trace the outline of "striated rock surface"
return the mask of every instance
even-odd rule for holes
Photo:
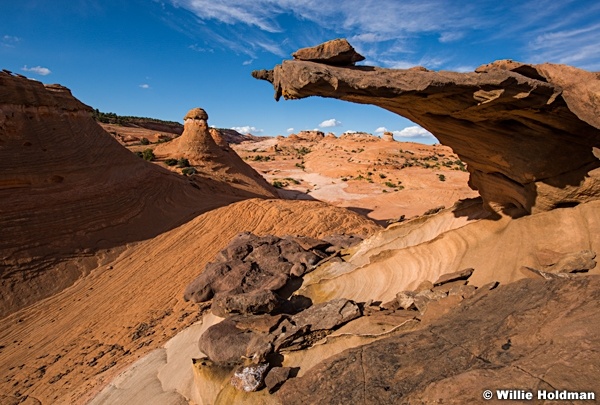
[[[468,166],[471,187],[480,192],[486,206],[515,216],[598,199],[600,192],[600,117],[600,105],[596,96],[600,90],[600,80],[597,74],[567,66],[550,64],[530,65],[509,61],[499,61],[483,67],[472,73],[434,72],[421,69],[398,70],[363,66],[343,67],[303,60],[286,60],[272,71],[255,77],[269,80],[275,88],[275,98],[296,99],[312,96],[328,97],[364,104],[373,104],[403,116],[417,123],[435,135],[442,144],[450,146]]]
[[[0,71],[0,228],[2,232],[0,239],[0,317],[62,289],[95,267],[111,260],[119,253],[117,247],[126,243],[148,239],[181,224],[194,215],[242,199],[230,186],[211,179],[203,179],[194,186],[186,179],[141,159],[123,147],[94,121],[91,108],[76,99],[67,88],[59,85],[47,85]]]
[[[347,350],[324,361],[300,377],[286,381],[277,394],[283,404],[328,403],[380,404],[401,403],[479,403],[484,390],[524,388],[528,390],[562,390],[592,392],[597,389],[597,376],[600,371],[600,354],[595,349],[600,343],[596,328],[600,319],[600,307],[599,303],[600,277],[592,276],[569,280],[524,280],[489,291],[464,302],[448,314],[422,329]]]

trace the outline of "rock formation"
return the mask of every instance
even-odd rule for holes
[[[468,166],[471,187],[479,191],[487,206],[516,216],[597,199],[600,194],[600,165],[598,148],[600,144],[600,106],[595,96],[600,89],[600,79],[597,74],[567,66],[550,64],[530,65],[509,61],[500,61],[478,68],[474,73],[434,72],[423,69],[397,70],[366,66],[341,66],[296,59],[285,61],[270,71],[253,72],[254,77],[270,81],[275,89],[275,98],[295,99],[313,96],[329,97],[364,104],[373,104],[408,118],[434,134],[442,144],[450,146]]]
[[[161,159],[171,158],[176,159],[185,158],[192,164],[194,170],[232,185],[247,192],[254,192],[268,198],[276,197],[277,194],[271,185],[266,182],[258,173],[244,162],[229,146],[225,136],[218,130],[208,126],[208,115],[203,108],[193,108],[184,117],[184,129],[182,135],[170,142],[158,145],[153,152]]]
[[[383,133],[382,138],[385,141],[391,142],[395,142],[395,139],[393,137],[393,133],[387,131]]]
[[[594,392],[597,388],[597,376],[600,371],[600,355],[594,348],[600,344],[596,326],[600,320],[600,309],[597,299],[600,277],[587,277],[570,280],[524,280],[483,293],[463,302],[460,306],[425,328],[397,336],[389,337],[367,345],[350,349],[326,360],[306,372],[303,377],[287,380],[277,394],[282,404],[331,403],[379,404],[404,403],[479,403],[484,390],[510,389],[515,387],[536,393],[537,390]]]
[[[223,195],[209,201],[199,189],[192,186],[188,180],[139,158],[120,145],[93,120],[91,108],[74,98],[68,89],[59,85],[47,85],[0,71],[0,230],[0,272],[2,276],[0,300],[0,316],[61,290],[102,261],[93,253],[99,249],[111,249],[125,243],[147,239],[182,223],[191,215],[238,200],[232,193],[227,197],[227,187],[220,186]],[[204,187],[215,187],[217,182],[205,180]]]

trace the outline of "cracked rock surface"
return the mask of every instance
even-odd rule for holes
[[[277,393],[283,404],[325,403],[332,404],[448,403],[457,404],[481,402],[482,391],[524,386],[529,390],[553,390],[597,391],[597,377],[600,373],[600,336],[597,332],[600,324],[600,276],[588,276],[569,279],[526,279],[478,294],[442,318],[423,328],[402,335],[389,337],[364,346],[350,349],[325,360],[298,378],[288,380]]]

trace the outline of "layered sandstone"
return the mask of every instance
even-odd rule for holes
[[[100,263],[110,261],[124,244],[151,238],[188,220],[194,215],[244,198],[271,195],[270,187],[250,168],[238,176],[240,183],[247,177],[249,186],[242,190],[216,178],[198,178],[194,181],[143,160],[123,147],[94,121],[91,108],[78,101],[67,88],[57,85],[48,85],[0,71],[0,230],[0,271],[2,275],[0,301],[0,316],[59,291]],[[225,170],[232,159],[221,163]]]
[[[600,163],[597,149],[600,145],[599,105],[595,96],[600,89],[600,80],[597,74],[567,66],[550,64],[529,65],[508,61],[500,61],[483,67],[472,73],[436,72],[420,69],[399,70],[365,66],[335,66],[303,60],[287,60],[270,71],[256,71],[253,76],[270,81],[275,89],[275,98],[296,99],[312,96],[328,97],[364,104],[373,104],[403,116],[417,123],[435,135],[442,144],[450,146],[468,166],[471,187],[479,191],[487,206],[516,215],[537,212],[597,199],[600,188]]]

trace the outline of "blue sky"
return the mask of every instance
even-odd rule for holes
[[[480,65],[500,58],[534,63],[549,62],[569,64],[593,71],[600,71],[600,2],[581,0],[460,1],[436,0],[352,0],[330,2],[321,0],[258,0],[248,1],[216,0],[118,0],[21,0],[17,2],[3,2],[0,14],[0,67],[48,83],[59,83],[70,88],[75,96],[92,107],[122,115],[137,115],[179,121],[190,108],[201,107],[209,113],[209,124],[261,135],[284,135],[306,129],[317,129],[338,134],[348,131],[382,132],[383,128],[395,132],[396,138],[430,143],[436,141],[426,131],[407,120],[376,107],[319,98],[274,102],[271,85],[250,77],[251,70],[274,67],[297,49],[341,37],[347,38],[366,59],[362,64],[404,69],[418,64],[434,70],[470,71]]]

